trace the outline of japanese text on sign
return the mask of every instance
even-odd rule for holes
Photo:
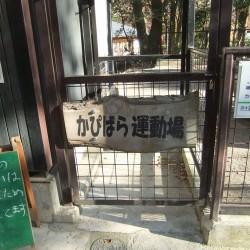
[[[198,108],[198,91],[187,96],[179,96],[174,98],[170,96],[162,96],[153,98],[131,99],[119,96],[112,96],[103,99],[98,102],[83,103],[77,104],[69,103],[65,103],[63,108],[66,132],[69,143],[73,145],[85,145],[106,148],[128,152],[137,152],[141,153],[154,152],[176,147],[185,147],[195,145],[197,140],[197,126],[198,122],[197,118]]]
[[[18,249],[25,246],[34,244],[34,240],[32,232],[27,203],[25,190],[22,175],[22,171],[19,160],[19,156],[17,151],[9,151],[5,152],[1,152],[0,155],[0,249],[6,250],[13,249]]]
[[[80,114],[79,117],[76,121],[78,125],[78,129],[77,132],[78,136],[86,136],[87,132],[90,131],[92,136],[95,137],[99,136],[101,131],[102,136],[112,137],[113,133],[121,131],[123,136],[126,137],[128,134],[129,129],[129,125],[132,126],[132,130],[131,137],[150,138],[155,138],[153,137],[162,138],[166,138],[167,135],[171,135],[172,137],[182,139],[184,136],[184,128],[183,124],[184,120],[182,116],[170,117],[167,121],[164,116],[150,116],[146,115],[132,116],[132,123],[128,124],[127,122],[127,118],[119,115],[117,120],[115,116],[102,116],[100,115],[96,120],[95,116],[91,116],[84,120]]]
[[[9,170],[8,167],[8,163],[5,161],[0,161],[0,201],[3,200],[11,199],[13,198],[24,197],[24,191],[18,188],[15,188],[15,185],[10,185],[16,183],[14,182],[22,181],[21,176],[19,176],[17,172]],[[0,209],[0,219],[3,219],[4,217],[11,218],[15,216],[25,216],[26,214],[25,204],[21,202],[20,204],[14,205],[6,209]],[[8,184],[7,187],[3,185]]]

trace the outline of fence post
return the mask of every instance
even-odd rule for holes
[[[217,143],[216,147],[215,164],[215,173],[212,194],[213,192],[212,199],[211,219],[217,219],[219,214],[221,201],[222,200],[223,190],[225,175],[227,154],[228,138],[230,126],[231,112],[232,102],[233,80],[233,73],[234,59],[232,54],[225,54],[225,49],[224,51],[223,71],[222,80],[220,102],[219,106],[218,123]]]

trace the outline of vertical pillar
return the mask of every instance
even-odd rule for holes
[[[222,55],[222,47],[229,47],[230,35],[231,20],[232,10],[232,0],[212,0],[211,3],[210,30],[208,60],[207,71],[215,75],[216,76],[214,80],[207,84],[206,93],[206,106],[205,113],[204,136],[203,144],[202,167],[200,198],[206,198],[207,194],[210,190],[211,183],[212,177],[214,154],[215,139],[216,133],[217,118],[218,106],[220,82],[220,74],[221,62],[220,55]]]
[[[194,48],[194,43],[195,27],[195,0],[189,0],[188,3],[188,28],[187,43],[187,47],[190,48]]]
[[[40,13],[38,21],[38,29],[40,41],[42,58],[44,68],[44,72],[47,91],[48,89],[48,102],[52,127],[54,146],[55,146],[56,158],[60,181],[60,185],[63,201],[65,204],[73,201],[72,193],[72,189],[75,190],[76,185],[76,175],[74,172],[74,154],[73,149],[67,147],[67,143],[65,130],[62,111],[62,103],[67,100],[66,89],[63,81],[64,77],[63,61],[62,56],[59,30],[57,14],[56,0],[41,0],[36,2],[36,7],[37,15]]]
[[[79,8],[81,32],[82,41],[83,59],[86,71],[86,75],[94,75],[94,62],[93,47],[91,29],[91,23],[90,6],[88,2],[88,0],[80,0],[79,2],[78,0]]]
[[[182,39],[181,56],[181,72],[185,72],[186,70],[186,61],[187,43],[187,34],[188,16],[188,12],[189,0],[182,0]],[[180,95],[184,95],[184,82],[181,82]]]

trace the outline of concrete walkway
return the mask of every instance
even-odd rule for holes
[[[184,206],[180,207],[166,206],[84,206],[81,209],[81,215],[75,224],[65,223],[60,223],[42,224],[40,228],[33,228],[34,236],[37,250],[46,250],[95,249],[121,249],[162,250],[180,250],[184,249],[199,250],[231,250],[235,249],[242,250],[245,248],[209,247],[204,244],[200,230],[200,225],[193,207]],[[30,249],[30,247],[26,247],[21,250]]]

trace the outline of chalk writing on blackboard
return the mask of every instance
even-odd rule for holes
[[[18,189],[13,190],[13,189],[10,190],[6,188],[2,189],[4,190],[0,190],[0,200],[2,199],[11,198],[15,197],[20,195],[20,196],[24,197],[24,194],[22,190]]]
[[[8,167],[8,163],[5,161],[1,161],[0,164],[0,182],[5,183],[13,183],[21,180],[21,177],[14,171],[9,171]],[[10,208],[2,210],[0,208],[0,220],[4,217],[10,218],[18,215],[23,216],[27,215],[26,214],[25,204],[21,203],[22,204],[15,205],[10,207]],[[0,190],[0,200],[11,198],[19,196],[24,197],[24,193],[23,190],[16,188],[11,189],[7,188],[4,188]]]
[[[17,152],[15,150],[10,152],[5,152],[0,154],[0,236],[0,248],[5,250],[14,249],[25,246],[30,245],[34,245],[34,241],[31,226],[25,192],[21,170]]]
[[[0,212],[0,219],[4,217],[4,216],[8,218],[10,218],[20,214],[21,216],[25,216],[26,215],[25,204],[21,203],[22,204],[13,206],[10,208],[6,210],[2,210],[2,216]]]

